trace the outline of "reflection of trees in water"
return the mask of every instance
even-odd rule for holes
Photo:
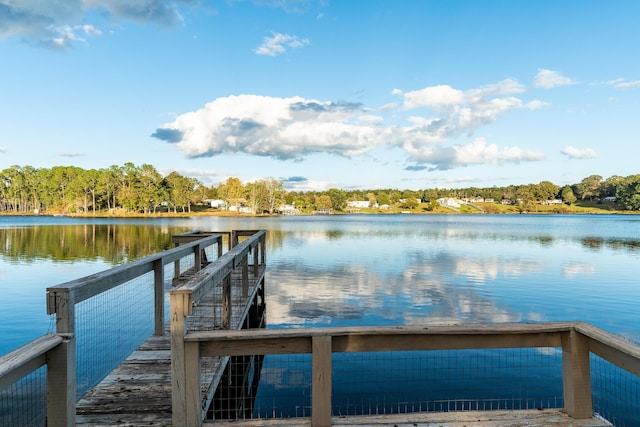
[[[0,239],[3,243],[0,252],[3,256],[11,260],[25,262],[31,262],[41,259],[50,259],[56,261],[87,260],[103,259],[115,265],[143,257],[173,247],[172,236],[189,230],[179,227],[161,227],[154,225],[77,224],[77,225],[21,227],[17,228],[0,229]]]
[[[597,237],[586,237],[581,239],[582,246],[596,251],[605,247],[612,250],[633,252],[640,251],[640,240],[622,239],[614,239],[616,238],[605,239]]]

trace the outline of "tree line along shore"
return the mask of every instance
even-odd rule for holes
[[[333,188],[323,191],[297,191],[284,189],[282,180],[267,178],[243,183],[240,179],[231,177],[217,185],[207,186],[194,178],[184,176],[175,171],[163,176],[153,165],[126,163],[122,166],[114,165],[104,169],[85,169],[73,166],[57,166],[50,168],[36,168],[29,166],[12,166],[0,171],[0,214],[19,215],[45,214],[54,215],[142,216],[151,215],[234,215],[346,213],[524,213],[637,213],[640,209],[640,175],[603,177],[592,174],[576,184],[560,186],[548,181],[531,184],[484,188],[472,187],[454,189],[442,188],[428,188],[420,190],[380,189],[348,190]]]

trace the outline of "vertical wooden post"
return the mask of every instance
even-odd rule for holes
[[[185,329],[185,317],[191,313],[191,293],[172,291],[170,295],[171,322],[170,326],[171,350],[171,382],[172,404],[172,417],[173,425],[178,426],[186,426],[187,412],[186,368],[185,343],[184,344]]]
[[[261,264],[264,265],[266,260],[265,261],[266,255],[266,239],[267,238],[263,237],[260,239],[261,253]]]
[[[154,261],[153,265],[154,271],[154,335],[161,336],[164,334],[164,263],[162,258]]]
[[[232,314],[231,299],[231,274],[228,274],[223,280],[222,310],[222,323],[223,329],[230,329],[231,327]]]
[[[332,382],[332,349],[331,336],[327,335],[321,336],[312,336],[312,411],[311,415],[313,427],[326,427],[331,425],[331,404]]]
[[[221,234],[217,241],[217,248],[218,258],[220,258],[221,257],[223,253],[223,248],[222,237]]]
[[[201,250],[202,248],[200,244],[198,244],[193,247],[194,255],[194,271],[197,271],[196,272],[201,270],[202,262]]]
[[[180,259],[179,259],[175,261],[174,262],[174,275],[172,281],[172,285],[176,285],[179,281],[180,273]],[[176,242],[174,246],[179,248],[180,244]]]
[[[258,259],[259,255],[259,242],[256,242],[254,246],[253,245],[251,249],[253,258],[253,270],[254,276],[256,276],[257,277],[259,269]]]
[[[562,343],[563,349],[562,357],[563,375],[563,389],[565,410],[569,416],[578,419],[585,419],[593,417],[593,408],[591,384],[590,371],[590,355],[587,338],[573,329],[563,335]]]
[[[186,389],[186,421],[185,426],[201,426],[203,417],[201,412],[202,402],[200,372],[199,342],[187,342],[185,345],[185,367]]]
[[[241,263],[242,281],[242,297],[245,298],[248,296],[249,283],[248,270],[248,255],[247,255],[242,259]]]
[[[75,426],[76,380],[76,340],[74,335],[75,331],[75,299],[68,289],[55,290],[48,300],[48,304],[54,304],[48,307],[48,314],[56,314],[56,334],[66,335],[64,342],[47,355],[47,389],[47,410],[48,424],[58,426]]]

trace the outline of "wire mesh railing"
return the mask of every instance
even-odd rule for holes
[[[617,427],[632,427],[640,425],[640,377],[617,366],[596,355],[591,355],[591,369],[594,411]]]
[[[46,426],[47,399],[47,383],[46,366],[42,366],[0,392],[0,427],[29,426]]]
[[[312,424],[329,425],[332,417],[437,412],[561,409],[573,418],[589,418],[596,413],[618,426],[634,426],[640,424],[640,404],[638,397],[640,362],[640,347],[586,324],[579,322],[550,324],[471,325],[451,327],[411,328],[351,328],[198,332],[187,335],[188,351],[198,352],[198,357],[229,356],[231,361],[220,384],[216,402],[207,415],[207,422],[219,419],[257,419],[311,417]],[[238,376],[238,371],[250,374],[244,380]]]
[[[75,311],[76,335],[76,362],[77,370],[76,393],[78,399],[98,383],[127,357],[154,332],[154,272],[148,272],[77,304]]]
[[[550,409],[563,409],[561,353],[544,348],[518,348],[483,350],[452,350],[334,353],[332,357],[332,378],[331,413],[332,417],[383,415],[429,412]],[[228,363],[231,371],[240,369],[259,373],[259,387],[253,392],[251,377],[245,381],[233,380],[230,371],[220,385],[215,407],[208,413],[207,420],[224,419],[259,419],[312,417],[312,358],[310,354],[266,355],[258,371],[255,365],[258,355]],[[243,364],[242,368],[235,368],[234,364]]]

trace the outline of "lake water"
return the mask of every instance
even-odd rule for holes
[[[414,325],[582,320],[640,343],[640,282],[640,216],[579,215],[350,215],[336,216],[251,218],[197,217],[178,219],[78,219],[63,217],[0,217],[0,334],[0,354],[4,354],[52,329],[45,307],[45,288],[74,279],[171,247],[171,235],[191,230],[220,231],[235,229],[267,229],[266,295],[268,328],[311,326]]]

